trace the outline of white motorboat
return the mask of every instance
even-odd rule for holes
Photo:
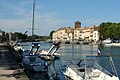
[[[61,70],[62,73],[67,77],[73,80],[119,80],[119,78],[118,78],[116,70],[111,57],[109,57],[111,61],[112,65],[112,70],[114,70],[113,73],[108,72],[108,71],[99,65],[96,61],[96,60],[87,59],[85,58],[86,59],[81,59],[79,63],[75,65],[71,64],[71,65],[64,66]]]
[[[106,47],[116,46],[120,46],[120,42],[116,42],[109,39],[107,39],[103,41],[103,45]]]
[[[120,43],[111,43],[107,44],[104,44],[104,46],[108,47],[115,46],[119,47],[120,45]]]
[[[105,40],[103,40],[103,44],[108,44],[112,43],[112,40],[109,38]]]

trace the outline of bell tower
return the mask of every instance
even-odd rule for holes
[[[77,21],[76,23],[75,21],[75,30],[77,28],[81,28],[81,22]]]

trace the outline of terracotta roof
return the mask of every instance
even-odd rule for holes
[[[79,30],[87,30],[91,28],[89,28],[76,28]]]

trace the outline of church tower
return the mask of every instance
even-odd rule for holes
[[[77,21],[76,23],[75,21],[75,30],[77,28],[81,28],[81,22]]]

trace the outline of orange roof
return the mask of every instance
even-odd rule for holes
[[[77,28],[77,30],[87,30],[91,28],[89,28]]]

